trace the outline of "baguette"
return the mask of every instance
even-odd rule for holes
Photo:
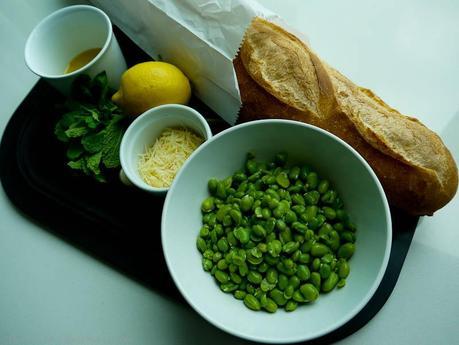
[[[456,193],[458,182],[457,166],[452,156],[439,137],[415,118],[403,115],[389,106],[370,90],[358,86],[320,59],[306,44],[290,33],[278,26],[261,18],[255,18],[248,29],[238,55],[233,61],[241,93],[242,105],[239,117],[240,122],[249,121],[262,118],[282,118],[300,121],[318,126],[338,136],[355,148],[368,162],[380,180],[391,204],[413,215],[431,215],[450,201]]]

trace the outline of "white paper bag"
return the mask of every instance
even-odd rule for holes
[[[154,58],[169,62],[179,67],[192,81],[194,94],[198,97],[232,126],[236,121],[241,102],[238,85],[232,62],[240,46],[245,31],[254,17],[259,16],[270,20],[279,21],[277,16],[254,1],[250,0],[135,0],[128,1],[117,0],[95,0],[91,2],[106,12],[114,23],[148,54]]]

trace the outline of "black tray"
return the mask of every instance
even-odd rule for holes
[[[160,221],[164,198],[155,196],[123,185],[115,178],[108,184],[100,184],[88,178],[75,176],[65,165],[63,147],[53,134],[54,125],[60,113],[54,105],[62,101],[61,96],[41,79],[17,109],[7,125],[0,146],[0,177],[6,194],[19,211],[48,230],[93,256],[166,297],[184,303],[169,274],[163,257],[160,236]],[[388,267],[381,284],[373,297],[360,313],[339,329],[310,343],[327,343],[344,338],[364,326],[383,306],[395,286],[419,218],[408,216],[392,208],[393,236],[392,248]],[[129,65],[150,59],[147,55],[119,30],[114,28],[121,47]],[[190,103],[209,120],[214,134],[227,126],[210,109],[194,98]]]

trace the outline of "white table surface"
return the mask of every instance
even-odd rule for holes
[[[245,342],[226,334],[210,325],[191,309],[175,303],[143,287],[45,231],[15,209],[0,188],[0,344],[10,345],[91,344],[236,344]],[[391,105],[408,114],[414,114],[441,135],[459,162],[459,4],[457,0],[354,1],[326,0],[265,0],[261,2],[281,15],[294,27],[306,33],[318,54],[356,82],[371,88]],[[368,325],[339,344],[459,344],[459,237],[458,220],[459,202],[457,196],[450,204],[430,218],[423,218],[417,230],[395,290],[384,307]],[[15,109],[38,79],[27,70],[23,60],[23,47],[28,33],[39,20],[57,8],[71,4],[76,1],[41,0],[2,0],[0,4],[0,41],[2,49],[0,56],[0,134]]]

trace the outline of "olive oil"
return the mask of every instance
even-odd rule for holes
[[[89,49],[82,52],[75,56],[69,63],[64,72],[66,74],[70,73],[79,69],[83,67],[87,64],[94,59],[101,50],[101,48],[92,48],[94,49]]]

